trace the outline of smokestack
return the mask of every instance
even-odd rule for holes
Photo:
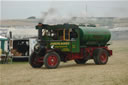
[[[42,28],[43,24],[41,23],[39,23],[36,27],[38,30],[38,38],[41,42],[42,38]]]

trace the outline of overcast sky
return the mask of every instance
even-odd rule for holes
[[[107,0],[93,0],[89,1],[89,0],[84,1],[86,0],[79,1],[75,0],[65,1],[66,0],[60,1],[44,1],[30,0],[26,1],[16,0],[18,1],[10,0],[12,1],[6,0],[5,0],[0,1],[1,6],[0,4],[1,18],[4,19],[24,19],[30,16],[35,16],[39,18],[40,17],[41,17],[43,12],[47,12],[49,9],[53,8],[57,15],[62,16],[77,16],[96,17],[128,17],[128,0],[111,0],[113,1]]]

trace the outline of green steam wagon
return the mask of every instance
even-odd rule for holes
[[[93,27],[87,27],[79,26],[72,24],[54,25],[48,25],[39,23],[36,27],[36,28],[38,31],[38,42],[35,46],[34,48],[34,52],[31,55],[29,61],[30,65],[35,68],[39,68],[43,65],[45,65],[45,67],[50,69],[59,67],[60,61],[67,62],[65,61],[73,60],[78,64],[83,64],[87,62],[88,60],[93,59],[94,59],[95,64],[101,65],[102,64],[106,64],[108,60],[109,56],[113,55],[112,54],[112,50],[109,50],[108,45],[110,44],[106,43],[110,40],[111,36],[110,32],[108,29]]]

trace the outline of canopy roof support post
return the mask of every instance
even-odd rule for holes
[[[3,40],[2,39],[1,44],[2,54],[4,51],[4,47],[5,41]]]

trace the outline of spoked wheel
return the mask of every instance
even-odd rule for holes
[[[95,64],[100,64],[101,65],[102,64],[106,64],[108,60],[108,52],[104,49],[96,49],[94,52],[94,58],[93,56]]]
[[[78,59],[74,60],[77,64],[84,64],[89,60],[83,59]]]
[[[60,56],[55,52],[49,52],[51,53],[47,53],[44,57],[44,63],[46,68],[53,69],[58,67],[60,63]]]
[[[30,57],[29,60],[29,64],[34,68],[41,68],[43,64],[43,59],[42,62],[38,62],[39,58],[35,52],[33,52]]]

